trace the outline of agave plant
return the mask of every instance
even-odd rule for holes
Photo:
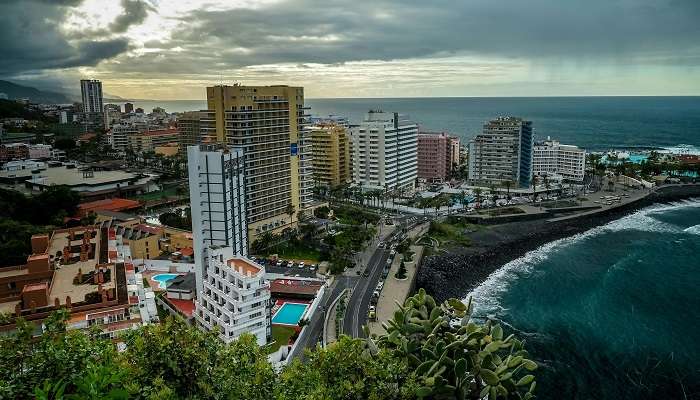
[[[410,367],[414,369],[420,383],[416,393],[419,398],[452,399],[483,399],[494,400],[502,398],[527,400],[534,398],[535,377],[529,373],[537,368],[537,364],[528,358],[528,353],[523,347],[523,343],[512,335],[505,337],[502,327],[489,320],[482,325],[471,320],[472,308],[471,298],[467,305],[456,299],[451,299],[439,304],[421,288],[418,293],[401,304],[391,320],[384,327],[387,333],[367,340],[366,352],[373,353],[379,348],[391,349],[398,356],[405,357]]]

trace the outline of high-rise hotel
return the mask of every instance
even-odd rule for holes
[[[207,87],[207,100],[208,110],[202,115],[202,135],[216,138],[217,142],[242,149],[245,158],[246,204],[250,240],[265,231],[278,231],[296,223],[297,212],[311,204],[313,183],[310,141],[302,135],[302,131],[306,120],[303,88],[286,86],[247,86],[236,85]]]
[[[389,190],[406,189],[410,190],[414,188],[417,175],[417,125],[399,113],[387,113],[380,111],[370,111],[359,126],[351,128],[352,177],[354,182],[366,190]]]
[[[195,304],[195,319],[200,327],[211,330],[219,326],[221,339],[228,342],[245,333],[253,333],[261,345],[266,344],[270,326],[268,306],[270,296],[269,285],[264,279],[265,269],[248,259],[245,184],[245,160],[241,150],[219,144],[188,147],[188,164],[197,296]]]
[[[528,187],[532,177],[533,137],[532,122],[514,117],[499,117],[484,124],[482,133],[473,138],[469,143],[469,182],[476,185],[483,184],[492,184],[497,185],[508,181],[512,182],[513,186]]]
[[[82,112],[81,120],[84,132],[93,132],[104,127],[104,120],[103,97],[101,80],[88,80],[84,79],[80,81],[81,86],[82,104],[83,114]]]

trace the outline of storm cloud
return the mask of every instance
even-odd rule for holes
[[[353,68],[365,74],[377,71],[398,80],[400,75],[421,77],[410,86],[441,83],[464,87],[464,79],[485,76],[494,81],[480,83],[506,86],[517,80],[530,86],[533,79],[575,83],[577,88],[606,87],[596,76],[604,76],[610,83],[628,76],[632,80],[655,79],[653,91],[662,86],[659,77],[680,71],[674,84],[682,89],[681,76],[690,76],[693,86],[700,89],[700,1],[692,0],[420,0],[268,0],[237,2],[217,0],[181,2],[174,0],[122,0],[103,25],[62,29],[61,23],[68,11],[80,5],[81,1],[28,0],[0,2],[0,50],[5,55],[0,61],[0,77],[32,72],[85,66],[102,78],[128,81],[134,91],[137,84],[148,85],[154,77],[172,82],[181,80],[196,88],[205,79],[218,81],[218,77],[264,80],[265,75],[282,80],[316,76],[329,79],[322,84],[330,88],[342,74],[351,75]],[[585,80],[574,74],[586,69]],[[495,83],[499,75],[510,78]],[[644,78],[633,77],[641,70]],[[90,14],[82,11],[87,20]]]
[[[118,16],[110,26],[111,31],[119,33],[126,32],[130,26],[142,23],[148,15],[149,11],[153,11],[153,7],[144,1],[138,0],[122,0],[121,3],[124,12]]]
[[[60,26],[70,8],[78,5],[82,2],[77,0],[70,1],[28,0],[26,1],[5,1],[1,3],[0,22],[0,55],[0,76],[11,76],[37,70],[46,70],[97,65],[100,61],[114,57],[126,51],[130,42],[124,38],[99,38],[74,40],[63,32]]]
[[[644,57],[697,60],[700,49],[700,7],[693,0],[615,0],[563,1],[536,0],[401,1],[284,0],[265,7],[224,11],[198,10],[183,18],[181,27],[173,34],[173,40],[188,49],[205,53],[232,67],[284,62],[303,63],[329,63],[364,60],[391,60],[449,54],[493,55],[502,57],[547,58],[615,58]]]

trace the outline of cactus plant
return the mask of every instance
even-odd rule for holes
[[[466,304],[456,299],[451,299],[439,304],[421,288],[417,294],[409,298],[402,304],[397,303],[398,307],[392,319],[384,324],[385,334],[367,339],[367,354],[371,354],[379,347],[393,350],[396,354],[406,359],[410,367],[414,369],[421,386],[415,391],[418,398],[489,399],[533,399],[536,384],[534,376],[528,373],[537,368],[537,364],[529,358],[522,342],[511,335],[505,337],[502,327],[490,320],[481,325],[471,320],[473,308],[471,299]]]

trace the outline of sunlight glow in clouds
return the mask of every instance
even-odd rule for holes
[[[587,1],[511,0],[418,1],[366,0],[212,0],[190,1],[168,0],[63,0],[59,2],[34,0],[5,0],[0,11],[0,52],[7,55],[0,63],[0,79],[43,83],[75,89],[79,78],[101,78],[107,93],[130,98],[203,99],[205,86],[223,81],[250,84],[292,84],[306,86],[308,97],[593,95],[700,94],[700,5],[694,0],[591,0]]]

